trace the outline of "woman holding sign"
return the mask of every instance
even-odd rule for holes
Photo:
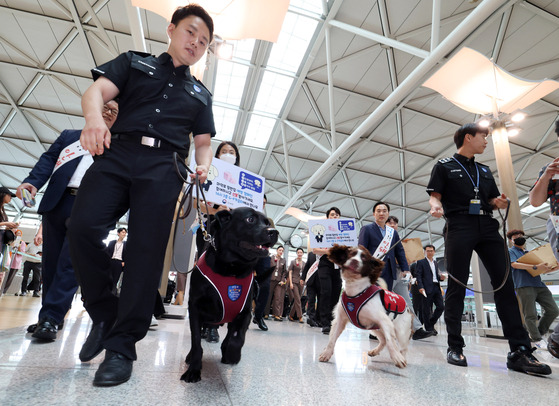
[[[319,305],[320,321],[322,328],[322,333],[329,334],[331,328],[332,314],[333,310],[339,299],[342,285],[341,277],[339,268],[327,259],[328,248],[314,248],[313,253],[320,257],[317,271],[320,282],[320,292],[318,304]],[[329,219],[336,219],[341,217],[341,211],[336,207],[332,207],[327,211],[326,216]]]

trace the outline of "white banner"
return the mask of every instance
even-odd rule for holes
[[[310,248],[329,248],[336,244],[351,246],[357,247],[358,241],[355,219],[341,218],[337,219],[328,219],[308,220]]]

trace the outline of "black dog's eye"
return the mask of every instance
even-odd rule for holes
[[[253,223],[255,222],[255,218],[252,216],[248,217],[246,219],[247,222],[252,224]]]

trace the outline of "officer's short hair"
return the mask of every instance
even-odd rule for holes
[[[209,42],[211,43],[213,39],[213,35],[214,27],[213,20],[204,8],[196,4],[190,4],[183,7],[178,7],[173,14],[170,22],[176,26],[185,18],[191,15],[197,16],[203,20],[207,27],[209,31],[210,35]]]
[[[462,147],[464,142],[465,136],[466,134],[470,134],[474,136],[478,133],[482,133],[487,135],[489,133],[489,129],[487,127],[483,127],[475,123],[469,123],[464,125],[457,130],[454,135],[454,142],[457,148],[458,149]]]
[[[509,240],[511,239],[513,235],[520,234],[524,236],[525,235],[524,231],[518,229],[514,229],[507,232],[507,237]]]
[[[386,203],[382,201],[377,202],[373,207],[373,211],[372,209],[373,213],[374,213],[376,209],[379,205],[385,205],[387,208],[388,212],[390,212],[390,206]]]

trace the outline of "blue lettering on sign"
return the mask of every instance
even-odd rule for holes
[[[352,302],[348,302],[347,305],[347,309],[351,312],[353,312],[355,308],[354,304]]]
[[[241,171],[239,175],[239,184],[241,187],[241,189],[248,189],[253,191],[257,193],[262,193],[263,182],[260,178],[250,174],[246,172]]]
[[[353,220],[342,220],[338,221],[338,227],[339,231],[350,231],[355,229],[355,224]]]
[[[241,294],[242,290],[242,286],[240,285],[229,285],[227,290],[229,299],[232,301],[234,301],[238,300]]]

